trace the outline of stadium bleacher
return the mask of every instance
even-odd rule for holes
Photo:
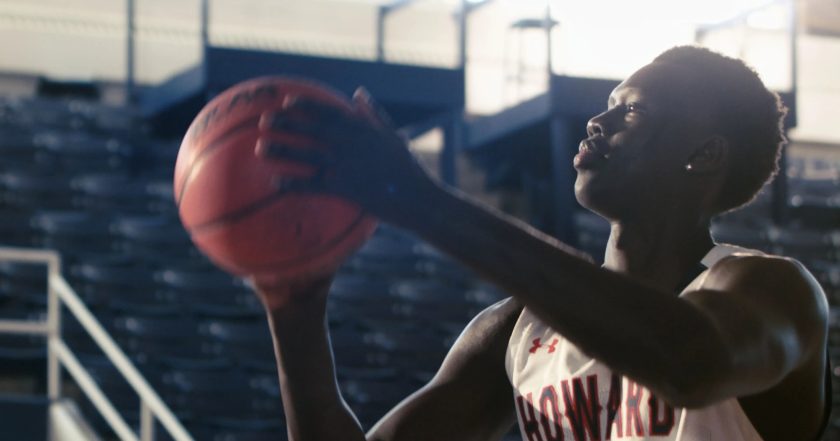
[[[238,440],[285,439],[281,401],[276,380],[272,345],[261,307],[245,283],[214,268],[193,246],[176,217],[170,180],[178,143],[154,138],[142,129],[144,124],[132,111],[86,102],[36,98],[0,101],[0,237],[5,244],[58,249],[66,261],[65,276],[197,439]],[[382,224],[375,236],[342,267],[333,286],[328,309],[341,389],[365,427],[369,427],[391,407],[430,378],[456,336],[473,315],[504,296],[501,291],[478,280],[470,271],[403,231]],[[837,188],[840,163],[837,159],[791,156],[786,173],[791,182],[789,198],[795,214],[789,226],[767,223],[769,204],[766,192],[747,208],[721,217],[712,230],[719,241],[792,256],[804,262],[822,284],[833,305],[840,304],[840,231],[827,229],[840,211],[840,193]],[[5,317],[25,317],[44,313],[45,271],[28,265],[4,263],[0,265],[0,309]],[[69,346],[78,352],[95,379],[111,393],[126,418],[136,423],[137,397],[115,370],[103,362],[101,354],[73,320],[67,319],[63,331]],[[5,337],[0,342],[0,375],[31,374],[42,379],[44,353],[42,339]],[[582,212],[575,215],[578,245],[598,259],[605,245],[610,226],[596,216]],[[831,360],[840,360],[840,322],[832,319]],[[109,431],[90,406],[81,406],[103,434]],[[840,437],[840,422],[834,424],[825,439]],[[840,373],[835,373],[835,403],[840,397]]]
[[[195,437],[204,440],[285,440],[282,409],[271,341],[261,305],[245,283],[216,269],[194,248],[178,220],[172,199],[171,176],[177,144],[156,139],[131,125],[144,126],[130,111],[91,103],[39,98],[23,100],[0,100],[0,132],[11,136],[0,136],[0,230],[4,244],[60,250],[65,263],[65,277]],[[366,428],[432,376],[456,335],[474,314],[500,298],[502,294],[484,286],[467,270],[406,233],[383,224],[373,238],[341,268],[331,291],[329,313],[341,387]],[[69,314],[62,325],[65,339],[97,382],[110,393],[126,420],[137,423],[137,396]],[[0,307],[6,317],[43,313],[46,297],[44,267],[5,263],[0,264]],[[0,376],[12,366],[44,363],[43,340],[11,338],[0,341]],[[110,431],[80,395],[83,412],[103,434]]]

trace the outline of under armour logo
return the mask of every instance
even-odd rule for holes
[[[537,338],[532,341],[533,345],[529,350],[530,353],[533,354],[537,352],[537,351],[544,346],[541,342],[541,338]],[[554,338],[548,346],[548,353],[552,353],[556,351],[556,346],[558,343],[558,338]]]

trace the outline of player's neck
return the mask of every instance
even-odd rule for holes
[[[612,270],[633,275],[653,285],[665,290],[674,290],[685,279],[685,275],[694,268],[714,244],[709,231],[708,219],[680,219],[660,213],[660,216],[653,216],[648,219],[635,219],[631,221],[617,221],[612,223],[611,233],[606,249],[604,266]]]

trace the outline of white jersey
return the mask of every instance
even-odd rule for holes
[[[513,388],[519,427],[524,441],[662,440],[675,441],[762,441],[760,437],[736,399],[729,399],[701,409],[672,408],[644,387],[625,377],[614,373],[604,364],[588,356],[524,308],[511,335],[506,356],[506,369]],[[732,252],[751,251],[719,244],[709,252],[702,262],[707,268]]]

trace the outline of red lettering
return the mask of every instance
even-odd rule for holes
[[[605,440],[611,440],[613,425],[615,425],[617,437],[623,437],[622,424],[621,402],[622,398],[622,377],[614,373],[611,378],[611,383],[607,406],[607,417],[605,429]]]
[[[528,441],[545,441],[539,431],[539,425],[535,414],[535,410],[532,403],[532,394],[530,393],[525,397],[519,395],[516,399],[516,404],[519,412],[522,430]]]
[[[565,413],[569,422],[576,441],[585,441],[588,433],[592,440],[600,440],[600,415],[602,408],[599,401],[597,375],[591,375],[586,378],[588,394],[584,389],[582,380],[578,378],[572,379],[572,392],[566,379],[562,381],[561,385],[566,412]]]
[[[659,400],[652,393],[648,401],[649,407],[649,427],[650,435],[663,436],[668,436],[673,428],[675,421],[675,411],[673,407],[664,402],[663,403],[663,408],[660,412]]]
[[[626,427],[624,435],[627,436],[632,436],[633,427],[635,427],[636,436],[644,436],[644,432],[640,412],[641,397],[643,392],[643,388],[631,380],[628,380],[628,387],[625,408],[626,406]]]
[[[564,441],[564,435],[562,425],[562,418],[560,414],[557,392],[554,386],[546,386],[541,393],[540,402],[541,423],[546,441]]]
[[[542,347],[541,340],[540,338],[537,338],[532,341],[533,346],[529,349],[530,354],[536,353],[538,349]]]

